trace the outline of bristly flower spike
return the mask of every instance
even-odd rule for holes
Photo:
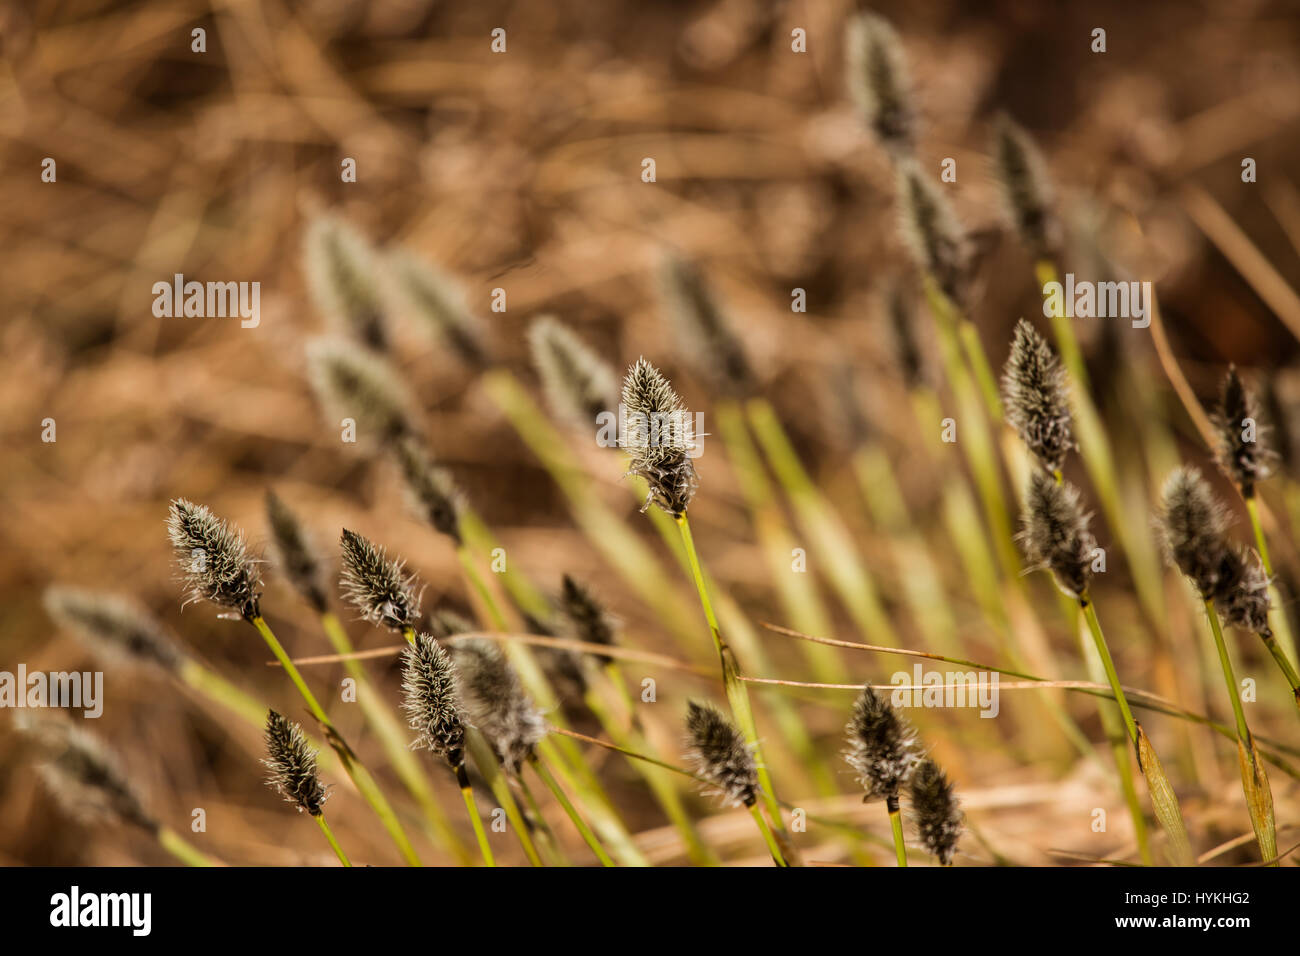
[[[404,250],[390,256],[389,267],[399,289],[411,306],[414,314],[425,322],[462,362],[474,369],[483,369],[489,365],[491,359],[486,346],[483,324],[468,306],[464,292],[457,282],[427,262]]]
[[[698,480],[692,459],[696,451],[693,419],[665,377],[642,357],[629,368],[623,383],[622,398],[626,423],[620,442],[629,455],[629,473],[643,478],[650,487],[643,511],[653,503],[675,518],[684,515],[696,491]]]
[[[345,332],[369,347],[381,351],[388,347],[388,337],[385,325],[385,309],[376,279],[376,259],[370,243],[352,227],[335,217],[321,216],[308,227],[305,246],[305,264],[309,290],[317,306]]]
[[[578,639],[586,643],[610,646],[615,644],[616,627],[608,612],[586,587],[566,573],[563,577],[560,605],[562,611],[573,627]],[[596,655],[600,663],[609,663],[614,659],[605,655]]]
[[[1003,113],[994,120],[993,149],[996,172],[1010,217],[1021,239],[1038,260],[1050,258],[1056,251],[1060,241],[1060,226],[1053,212],[1052,188],[1043,156],[1028,132]]]
[[[852,98],[880,143],[896,155],[909,155],[914,149],[916,113],[912,103],[911,85],[900,39],[890,23],[877,15],[863,12],[850,23],[847,40],[849,89]]]
[[[255,560],[248,554],[243,535],[211,512],[207,507],[180,498],[172,501],[169,512],[168,530],[180,571],[192,601],[207,600],[236,612],[250,622],[260,614],[261,576]]]
[[[418,634],[414,644],[406,647],[403,653],[402,687],[403,691],[403,708],[410,726],[416,733],[415,745],[443,756],[454,769],[464,763],[465,720],[457,689],[456,669],[449,654],[428,634]]]
[[[393,450],[411,503],[421,518],[437,531],[449,537],[457,545],[461,544],[460,519],[462,495],[450,472],[436,464],[426,445],[420,440],[408,437],[396,443]]]
[[[959,307],[963,302],[968,278],[969,258],[967,238],[946,197],[915,161],[909,160],[900,164],[898,170],[899,221],[903,238],[918,268],[930,276],[945,295]]]
[[[1075,447],[1072,436],[1072,422],[1065,373],[1052,349],[1027,320],[1021,319],[1016,326],[1013,342],[1002,380],[1007,419],[1033,454],[1048,472],[1059,476],[1067,453]]]
[[[849,747],[844,758],[856,773],[865,793],[864,800],[885,799],[891,812],[896,811],[899,792],[921,758],[914,730],[908,722],[896,712],[888,699],[867,685],[862,690],[854,705],[851,719],[845,728]]]
[[[686,723],[689,749],[686,755],[699,774],[711,783],[726,802],[735,806],[753,807],[757,799],[759,785],[754,755],[739,731],[714,706],[691,701],[689,705]]]
[[[493,745],[504,768],[516,775],[525,761],[532,757],[536,746],[549,732],[546,719],[525,692],[516,672],[496,645],[487,639],[475,638],[457,642],[453,651],[459,680],[459,687],[471,724],[481,730]]]
[[[263,763],[269,769],[268,784],[279,792],[286,800],[314,817],[320,816],[328,794],[321,782],[317,770],[316,756],[300,726],[271,709],[267,716],[264,735],[267,753]]]
[[[932,759],[925,758],[916,769],[909,784],[911,810],[918,836],[923,846],[945,866],[950,865],[963,829],[963,817],[954,794],[954,787],[942,770]]]
[[[1230,366],[1221,388],[1220,401],[1212,417],[1218,439],[1216,452],[1219,465],[1241,490],[1243,498],[1250,499],[1254,497],[1256,484],[1272,474],[1278,456],[1265,439],[1269,428],[1259,423],[1259,404],[1255,396],[1244,384],[1234,366]]]
[[[44,593],[44,606],[53,620],[80,637],[98,652],[128,663],[156,666],[168,671],[177,671],[185,659],[185,654],[159,622],[134,600],[116,594],[51,585]]]
[[[1096,543],[1088,527],[1090,516],[1082,511],[1078,490],[1068,483],[1056,481],[1045,473],[1036,471],[1031,476],[1024,505],[1022,532],[1018,536],[1035,570],[1044,569],[1050,570],[1059,589],[1069,596],[1081,601],[1085,599],[1092,574],[1093,553]]]
[[[719,305],[702,271],[695,265],[675,255],[667,255],[660,269],[660,285],[671,325],[675,329],[682,352],[698,373],[720,393],[735,397],[745,396],[755,388],[754,375],[743,347]]]
[[[415,627],[419,621],[420,599],[414,588],[414,578],[403,571],[403,561],[387,559],[385,550],[355,532],[345,529],[341,535],[342,569],[340,585],[345,597],[361,614],[364,619],[377,626],[382,626],[401,632]]]
[[[528,336],[533,364],[540,378],[544,393],[553,413],[565,421],[581,427],[595,426],[600,413],[614,410],[617,404],[619,385],[616,371],[569,328],[553,317],[544,315],[530,326]]]
[[[1228,515],[1198,470],[1190,466],[1180,466],[1170,474],[1163,487],[1160,528],[1163,545],[1169,561],[1191,580],[1204,599],[1213,599],[1226,577],[1232,577],[1231,568],[1233,555],[1226,538]]]
[[[327,592],[322,563],[306,529],[297,516],[273,491],[268,490],[265,497],[266,511],[271,534],[272,553],[277,564],[293,586],[315,611],[322,614],[327,608]]]
[[[333,426],[349,418],[354,424],[358,442],[371,449],[384,447],[405,436],[418,434],[414,401],[401,377],[391,364],[377,355],[359,349],[345,341],[325,338],[312,340],[307,347],[310,382],[319,403]]]

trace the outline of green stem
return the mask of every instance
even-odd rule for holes
[[[755,821],[776,866],[781,867],[789,867],[789,864],[784,857],[777,841],[761,811],[756,801],[749,804],[747,808]]]
[[[496,867],[494,858],[479,811],[477,807],[463,761],[453,768],[472,824],[482,857],[486,867]]]
[[[907,868],[908,864],[900,807],[897,796],[887,798],[887,807],[891,825],[898,866]]]
[[[1233,669],[1213,600],[1204,598],[1204,605],[1211,628],[1230,700],[1232,704],[1238,739],[1249,749],[1249,739],[1250,735]]]
[[[582,818],[546,766],[534,753],[530,757],[530,764],[536,773],[560,804],[588,846],[603,866],[608,867],[615,866],[614,862],[590,828]]]
[[[334,851],[340,862],[345,867],[352,867],[352,864],[338,843],[323,814],[318,814],[314,818]]]
[[[215,861],[194,847],[173,830],[167,827],[159,827],[155,835],[160,846],[179,860],[188,866],[197,867],[212,867],[217,865]]]
[[[1138,737],[1137,726],[1119,680],[1116,669],[1098,619],[1094,604],[1086,593],[1079,600],[1107,676],[1123,719],[1125,727],[1131,741],[1136,744]]]
[[[486,739],[477,728],[466,726],[466,747],[480,773],[487,782],[499,804],[505,812],[510,825],[514,827],[519,841],[531,864],[538,868],[542,863],[524,820],[494,753]]]

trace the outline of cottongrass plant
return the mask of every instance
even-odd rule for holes
[[[364,448],[375,450],[386,448],[398,439],[419,433],[414,399],[400,376],[386,359],[356,348],[350,341],[338,338],[317,338],[309,342],[306,349],[310,384],[332,427],[342,427],[345,419],[354,423],[356,442]]]
[[[908,784],[911,814],[918,838],[923,846],[945,866],[950,865],[963,829],[963,817],[955,797],[953,784],[935,761],[927,757],[920,761],[913,772]]]
[[[409,305],[411,313],[444,345],[462,362],[473,369],[481,370],[492,362],[482,321],[469,307],[464,291],[453,279],[426,261],[405,250],[399,250],[389,255],[386,266],[397,292]]]
[[[373,349],[384,352],[389,346],[389,333],[386,327],[386,307],[376,275],[377,255],[370,243],[354,228],[342,220],[331,216],[320,216],[307,229],[304,246],[304,263],[308,289],[317,308],[331,320],[339,331]]]
[[[172,856],[189,866],[214,866],[214,861],[187,842],[181,836],[148,813],[139,794],[120,766],[119,760],[99,739],[62,718],[21,713],[14,719],[18,732],[33,744],[38,755],[38,771],[47,787],[64,811],[75,818],[94,825],[109,823],[131,826],[144,831]]]
[[[883,798],[889,816],[899,867],[908,866],[902,823],[899,797],[902,789],[912,775],[922,758],[912,726],[896,712],[887,698],[866,684],[855,702],[851,719],[845,729],[849,746],[845,754],[846,762],[852,767],[865,791],[864,801]]]
[[[543,393],[553,414],[562,421],[584,428],[594,428],[599,414],[614,410],[618,402],[619,382],[615,369],[607,363],[573,331],[553,316],[542,316],[529,326],[528,338],[533,364],[541,381]]]
[[[884,147],[899,156],[910,155],[915,147],[917,117],[912,98],[912,87],[900,39],[889,21],[870,13],[860,13],[849,24],[847,44],[849,91],[868,127]]]
[[[352,864],[338,843],[324,816],[323,805],[329,794],[319,777],[315,752],[310,746],[300,726],[273,710],[268,710],[264,734],[267,756],[263,761],[268,770],[268,785],[277,790],[285,800],[313,817],[342,865],[349,868]]]

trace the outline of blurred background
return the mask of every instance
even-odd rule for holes
[[[259,732],[165,679],[104,664],[45,616],[40,595],[53,582],[135,594],[209,667],[296,718],[303,710],[252,630],[182,601],[163,524],[172,497],[207,503],[265,549],[268,487],[298,511],[332,555],[345,524],[402,554],[427,586],[425,607],[470,608],[454,552],[403,508],[397,476],[341,442],[307,387],[303,343],[329,325],[309,295],[301,251],[306,223],[332,212],[382,249],[403,248],[457,276],[496,356],[542,404],[525,334],[535,315],[556,314],[618,370],[645,354],[711,426],[716,391],[694,374],[666,320],[655,273],[666,248],[703,269],[811,478],[849,532],[901,645],[929,651],[944,632],[972,659],[1008,665],[942,521],[944,481],[964,468],[957,451],[932,450],[939,423],[915,421],[907,392],[920,380],[945,393],[927,313],[914,302],[919,379],[904,372],[887,294],[913,280],[896,224],[894,172],[846,93],[844,36],[852,2],[581,2],[53,1],[0,8],[0,162],[3,166],[0,381],[0,670],[105,670],[105,716],[87,724],[117,750],[155,815],[229,863],[330,864],[319,834],[263,785]],[[1269,395],[1274,437],[1286,452],[1300,423],[1300,378],[1292,369],[1300,315],[1300,18],[1292,2],[1071,3],[981,2],[873,3],[898,28],[914,79],[923,169],[956,160],[957,182],[943,186],[978,250],[969,314],[996,369],[1020,315],[1046,329],[1032,259],[1006,225],[988,156],[992,117],[1005,109],[1032,133],[1046,156],[1070,238],[1064,269],[1155,282],[1172,356],[1207,406],[1229,361]],[[573,522],[565,497],[468,366],[400,308],[392,310],[393,361],[414,387],[432,444],[520,571],[551,592],[565,571],[588,583],[620,620],[627,645],[684,658],[659,617]],[[1032,692],[1006,690],[996,721],[969,710],[913,712],[926,743],[957,782],[972,828],[958,863],[1066,864],[1133,855],[1131,829],[1107,765],[1033,732]],[[1168,379],[1148,333],[1111,320],[1077,320],[1097,402],[1120,461],[1135,535],[1150,536],[1140,511],[1175,462],[1198,463],[1244,517]],[[741,658],[753,676],[814,681],[799,642],[758,626],[789,623],[734,465],[708,428],[692,524],[706,565],[753,626],[773,674]],[[1136,599],[1125,557],[1115,548],[1098,597],[1124,682],[1230,720],[1220,679],[1200,666],[1208,637],[1180,578],[1163,575],[1160,627]],[[81,826],[56,809],[0,714],[0,862],[11,865],[167,863],[168,856],[130,828]],[[1196,849],[1221,864],[1256,860],[1230,741],[1182,720],[1145,718],[1183,802]],[[886,840],[889,826],[838,757],[852,692],[782,687],[755,695],[765,733],[778,696],[809,732],[840,797],[772,767],[785,800]],[[188,279],[261,282],[261,324],[242,329],[237,318],[155,318],[152,285],[177,273]],[[662,816],[626,763],[595,749],[590,758],[631,830],[658,863],[685,862]],[[572,452],[626,527],[660,553],[689,621],[697,600],[622,480],[622,461],[591,449]],[[1261,685],[1249,715],[1255,732],[1295,745],[1295,712],[1272,662],[1250,635],[1231,636],[1242,671]],[[1087,679],[1043,574],[1025,578],[1048,677]],[[716,681],[643,662],[625,663],[628,679],[656,678],[669,762],[687,697],[723,699]],[[273,568],[267,571],[266,615],[294,655],[329,653],[312,615]],[[363,803],[337,778],[332,823],[356,862],[399,862]],[[690,807],[728,861],[765,862],[749,821],[702,795]],[[1289,455],[1280,478],[1264,486],[1286,614],[1295,613]],[[798,838],[811,860],[847,863],[855,850],[887,865],[889,847],[814,825]],[[338,700],[338,663],[306,671],[362,757],[378,754],[356,710]],[[888,521],[854,472],[861,447],[877,450],[902,495]],[[937,577],[943,621],[921,619],[906,547],[921,547]],[[908,659],[848,651],[837,658],[844,682],[887,681]],[[832,637],[873,643],[828,583],[814,584]],[[1300,787],[1270,766],[1279,827],[1298,820]],[[1091,698],[1059,697],[1092,742],[1103,740]],[[394,638],[341,614],[359,647],[392,647]],[[397,697],[396,655],[367,663],[391,700]],[[796,509],[777,506],[795,546],[807,546]],[[451,811],[456,791],[438,767],[432,774]],[[207,833],[189,833],[194,807],[206,809]],[[1089,51],[1094,27],[1107,30],[1107,53]],[[1094,807],[1109,809],[1109,831],[1092,831]],[[1243,158],[1256,160],[1258,182],[1241,182]],[[792,289],[806,291],[807,313],[791,313]],[[57,182],[41,182],[44,158],[57,161]],[[506,30],[506,53],[491,52],[493,29]],[[1108,550],[1113,532],[1098,514],[1095,531]],[[343,159],[355,159],[356,183],[340,180]],[[507,311],[491,312],[493,289],[505,289]],[[193,29],[206,30],[206,52],[191,51]],[[644,158],[655,159],[656,183],[641,181]],[[806,53],[792,51],[792,30],[806,31]],[[41,441],[45,418],[56,421],[57,441]],[[553,816],[576,859],[583,847]],[[1076,458],[1067,472],[1092,495]],[[448,861],[421,841],[427,862]]]

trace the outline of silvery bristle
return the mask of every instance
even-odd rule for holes
[[[1065,482],[1059,483],[1041,471],[1035,471],[1031,476],[1024,503],[1022,518],[1023,531],[1018,536],[1034,569],[1050,570],[1059,589],[1070,597],[1083,598],[1092,575],[1092,555],[1096,542],[1088,527],[1090,517],[1082,511],[1077,489]]]
[[[911,811],[918,837],[923,846],[944,865],[950,865],[963,829],[963,817],[954,794],[954,787],[945,774],[932,759],[925,758],[912,775],[909,787]]]
[[[849,89],[855,103],[864,115],[869,126],[882,144],[897,154],[910,154],[914,147],[916,116],[911,100],[911,86],[901,42],[892,25],[882,18],[871,13],[861,13],[850,23],[847,40]]]
[[[271,709],[267,715],[264,738],[268,756],[262,762],[269,770],[267,784],[280,792],[284,798],[312,816],[319,816],[328,794],[317,773],[316,753],[310,745],[300,726]]]
[[[546,719],[525,692],[515,670],[494,642],[481,638],[473,638],[454,643],[453,652],[459,680],[459,689],[472,725],[480,729],[493,745],[505,769],[516,774],[548,732]]]
[[[64,812],[76,819],[89,823],[108,821],[132,824],[154,833],[159,825],[144,809],[141,799],[120,767],[118,759],[97,737],[75,726],[66,719],[23,712],[15,716],[15,729],[34,744],[40,756],[39,772],[46,785]]]
[[[713,705],[690,702],[686,723],[689,747],[687,756],[699,774],[713,784],[727,803],[737,806],[752,806],[757,798],[759,785],[756,765],[753,754],[740,732]]]
[[[660,267],[660,285],[670,322],[676,333],[681,351],[699,375],[722,395],[743,396],[753,391],[755,384],[754,375],[742,345],[699,268],[675,255],[668,255]]]
[[[376,260],[373,247],[359,232],[344,222],[331,216],[322,216],[313,221],[307,232],[304,258],[309,290],[317,307],[346,334],[377,350],[385,350],[389,343],[384,321],[386,312],[376,277]]]
[[[1059,244],[1060,228],[1052,208],[1052,188],[1043,156],[1026,130],[1005,115],[1000,115],[994,122],[993,151],[996,171],[1011,220],[1022,240],[1037,259],[1052,256]]]
[[[404,572],[402,560],[387,560],[385,550],[355,532],[344,529],[341,536],[342,568],[340,583],[345,599],[359,611],[364,619],[375,625],[401,631],[418,625],[421,599],[414,589],[414,577]]]
[[[415,746],[424,748],[445,757],[452,767],[459,767],[464,759],[465,723],[457,690],[457,679],[455,667],[449,654],[428,634],[418,634],[415,644],[404,649],[402,674],[403,706],[410,728],[416,732]]]
[[[693,417],[683,405],[666,378],[643,357],[628,369],[622,388],[622,401],[626,414],[626,427],[620,443],[629,455],[629,473],[647,480],[649,491],[643,511],[652,503],[676,518],[685,513],[696,491],[698,480],[691,457],[695,440]]]
[[[547,316],[534,321],[528,333],[533,364],[539,376],[548,403],[555,416],[575,425],[594,427],[600,413],[615,410],[618,399],[618,379],[616,371],[570,329],[553,317]]]
[[[917,745],[915,732],[910,723],[897,713],[887,698],[866,685],[854,704],[851,720],[845,727],[849,747],[845,754],[846,762],[852,767],[865,791],[865,799],[881,799],[896,801],[900,790],[921,758]]]
[[[1195,586],[1204,598],[1214,598],[1227,569],[1231,578],[1231,563],[1233,556],[1226,539],[1228,520],[1227,514],[1198,470],[1190,466],[1180,466],[1170,474],[1163,487],[1160,526],[1162,540],[1167,557]]]
[[[1226,623],[1237,626],[1257,634],[1271,634],[1268,617],[1270,608],[1269,578],[1258,555],[1253,550],[1245,549],[1232,555],[1230,561],[1226,563],[1215,597],[1216,607]]]
[[[563,578],[561,597],[561,610],[573,627],[577,638],[586,643],[612,646],[615,642],[616,628],[606,609],[594,596],[589,589],[566,574]],[[613,659],[604,655],[596,655],[600,663],[610,663]]]
[[[1277,456],[1266,440],[1266,435],[1271,429],[1259,422],[1259,404],[1255,396],[1245,385],[1234,367],[1230,367],[1222,385],[1219,403],[1212,417],[1218,439],[1216,452],[1219,465],[1240,488],[1243,496],[1249,498],[1255,494],[1255,485],[1272,474]]]
[[[415,316],[423,320],[443,343],[455,353],[462,362],[475,369],[481,369],[490,364],[490,357],[486,348],[483,324],[468,306],[464,292],[457,282],[427,262],[407,252],[397,252],[390,257],[389,267],[401,292],[409,303]]]
[[[140,663],[157,666],[169,671],[176,671],[185,659],[185,654],[159,622],[133,599],[112,593],[51,585],[44,593],[44,606],[52,619],[90,644],[96,652],[127,663]]]
[[[301,596],[319,613],[327,609],[327,593],[323,566],[307,531],[295,513],[273,491],[267,490],[265,498],[267,516],[271,534],[271,549],[275,562]]]
[[[311,386],[332,427],[340,427],[343,419],[351,419],[355,424],[357,442],[371,448],[383,447],[402,437],[418,433],[414,401],[400,375],[392,365],[377,355],[357,348],[346,341],[334,339],[315,339],[307,345],[307,354]]]
[[[1052,349],[1025,319],[1021,319],[1017,325],[1002,381],[1007,420],[1016,430],[1026,445],[1048,472],[1056,472],[1062,469],[1067,453],[1074,448],[1068,390],[1065,373]]]
[[[397,442],[393,448],[411,504],[421,518],[437,531],[449,537],[457,546],[461,543],[460,524],[460,505],[462,496],[450,472],[438,466],[423,441],[408,437]]]
[[[168,530],[179,568],[191,601],[206,600],[236,611],[249,621],[258,616],[262,582],[257,562],[249,556],[242,533],[216,516],[208,508],[183,499],[174,499],[169,508]]]
[[[914,161],[899,164],[898,177],[899,222],[903,238],[919,269],[931,276],[942,292],[957,305],[962,305],[966,286],[969,254],[966,236],[947,199],[936,184],[927,177]]]

